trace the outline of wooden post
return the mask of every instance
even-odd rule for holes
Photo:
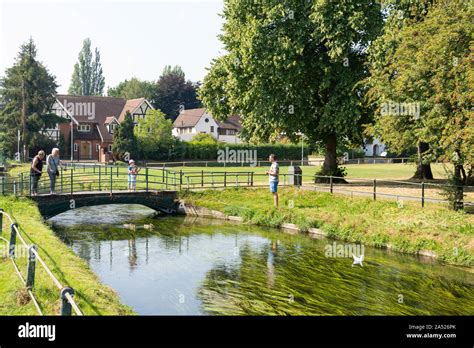
[[[205,186],[204,185],[204,172],[202,169],[201,174],[201,187]],[[207,162],[206,163],[207,165]]]
[[[421,184],[421,201],[422,207],[424,207],[425,199],[425,184],[423,181]]]
[[[24,194],[23,193],[23,173],[21,173],[19,174],[20,180],[20,187],[19,192],[20,190],[20,195]]]
[[[101,191],[101,167],[99,166],[98,176],[99,176],[98,190]]]
[[[61,193],[63,193],[63,168],[61,167],[60,183]]]
[[[148,176],[148,167],[145,168],[146,184],[146,191],[147,193],[149,189]]]
[[[29,248],[29,255],[27,269],[26,285],[27,289],[32,289],[34,285],[35,277],[36,254],[33,252],[37,250],[37,245],[31,245]]]
[[[63,316],[70,316],[71,314],[72,307],[69,301],[66,297],[66,294],[70,294],[72,296],[74,295],[74,291],[72,288],[68,287],[64,287],[60,292],[61,302],[60,314]]]
[[[110,169],[110,192],[112,195],[112,185],[113,181],[112,166]]]
[[[331,174],[330,179],[330,193],[333,194],[333,178]]]
[[[1,207],[0,210],[0,235],[2,234],[3,228],[3,211],[4,211]]]
[[[375,202],[376,198],[376,179],[374,179],[373,182],[373,199]]]
[[[71,170],[70,175],[70,179],[71,191],[71,195],[73,195],[73,170]]]
[[[226,187],[226,178],[227,174],[226,176],[227,172],[224,172],[224,187]]]
[[[254,175],[254,172],[251,172],[251,186],[254,186],[254,177],[253,179]]]
[[[19,226],[15,223],[11,224],[11,232],[9,244],[9,255],[12,259],[15,255],[16,236],[17,235],[16,228]]]
[[[181,169],[180,168],[179,177],[179,187],[181,191],[182,182],[182,178],[183,174]],[[184,167],[184,163],[183,161],[183,165]]]
[[[5,183],[4,179],[6,178],[2,177],[0,178],[1,180],[1,192],[3,196],[5,193]]]

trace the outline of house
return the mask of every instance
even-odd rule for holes
[[[196,134],[203,133],[212,135],[217,140],[228,143],[240,143],[242,142],[238,135],[241,130],[240,116],[236,115],[229,117],[226,121],[222,122],[216,120],[209,114],[205,108],[198,108],[196,109],[183,110],[176,119],[173,124],[172,134],[180,139],[184,141],[190,141]]]
[[[131,114],[136,125],[138,120],[145,117],[148,110],[153,109],[151,105],[145,98],[141,98],[130,100],[120,98],[96,96],[85,96],[57,95],[56,100],[52,107],[52,112],[68,121],[62,123],[58,123],[55,128],[45,130],[42,132],[59,143],[61,138],[64,144],[62,158],[71,158],[71,148],[72,148],[74,160],[93,160],[101,162],[108,162],[111,158],[112,143],[114,130],[125,119],[125,115],[128,110]],[[71,127],[72,129],[72,145],[71,142]]]
[[[364,148],[363,148],[365,156],[366,157],[376,157],[383,156],[382,153],[386,151],[386,146],[379,139],[375,138],[373,139],[365,139],[364,144]]]

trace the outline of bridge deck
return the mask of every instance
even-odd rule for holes
[[[126,195],[147,194],[145,193],[154,194],[165,193],[178,192],[175,190],[160,190],[150,189],[148,190],[138,190],[131,192],[127,190],[117,190],[109,191],[111,190],[96,191],[98,190],[92,191],[77,191],[72,193],[70,192],[59,192],[54,194],[46,193],[41,193],[35,196],[31,196],[32,200],[39,197],[53,197],[57,196],[58,197],[69,196],[73,195],[74,196],[107,196],[117,194]]]

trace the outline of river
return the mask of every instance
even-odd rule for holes
[[[156,216],[152,210],[138,205],[110,205],[76,209],[59,215],[49,220],[58,236],[78,255],[86,261],[103,282],[115,290],[123,301],[141,315],[459,315],[474,315],[474,276],[471,269],[443,265],[431,259],[412,256],[375,248],[355,246],[353,250],[363,251],[364,257],[362,265],[353,265],[352,255],[340,250],[348,250],[342,241],[336,241],[299,234],[289,234],[279,230],[217,220],[185,217]]]

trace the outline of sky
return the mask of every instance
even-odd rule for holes
[[[32,37],[37,47],[38,58],[56,78],[58,85],[58,93],[67,93],[75,63],[85,38],[91,38],[92,48],[99,47],[102,66],[104,72],[106,89],[115,86],[123,80],[135,77],[145,80],[158,80],[165,65],[180,65],[186,74],[186,78],[196,82],[203,80],[212,59],[224,54],[223,45],[218,39],[223,23],[221,16],[223,6],[223,0],[143,0],[139,1],[125,0],[0,0],[0,76],[4,76],[5,69],[12,66],[18,53],[20,45]]]

